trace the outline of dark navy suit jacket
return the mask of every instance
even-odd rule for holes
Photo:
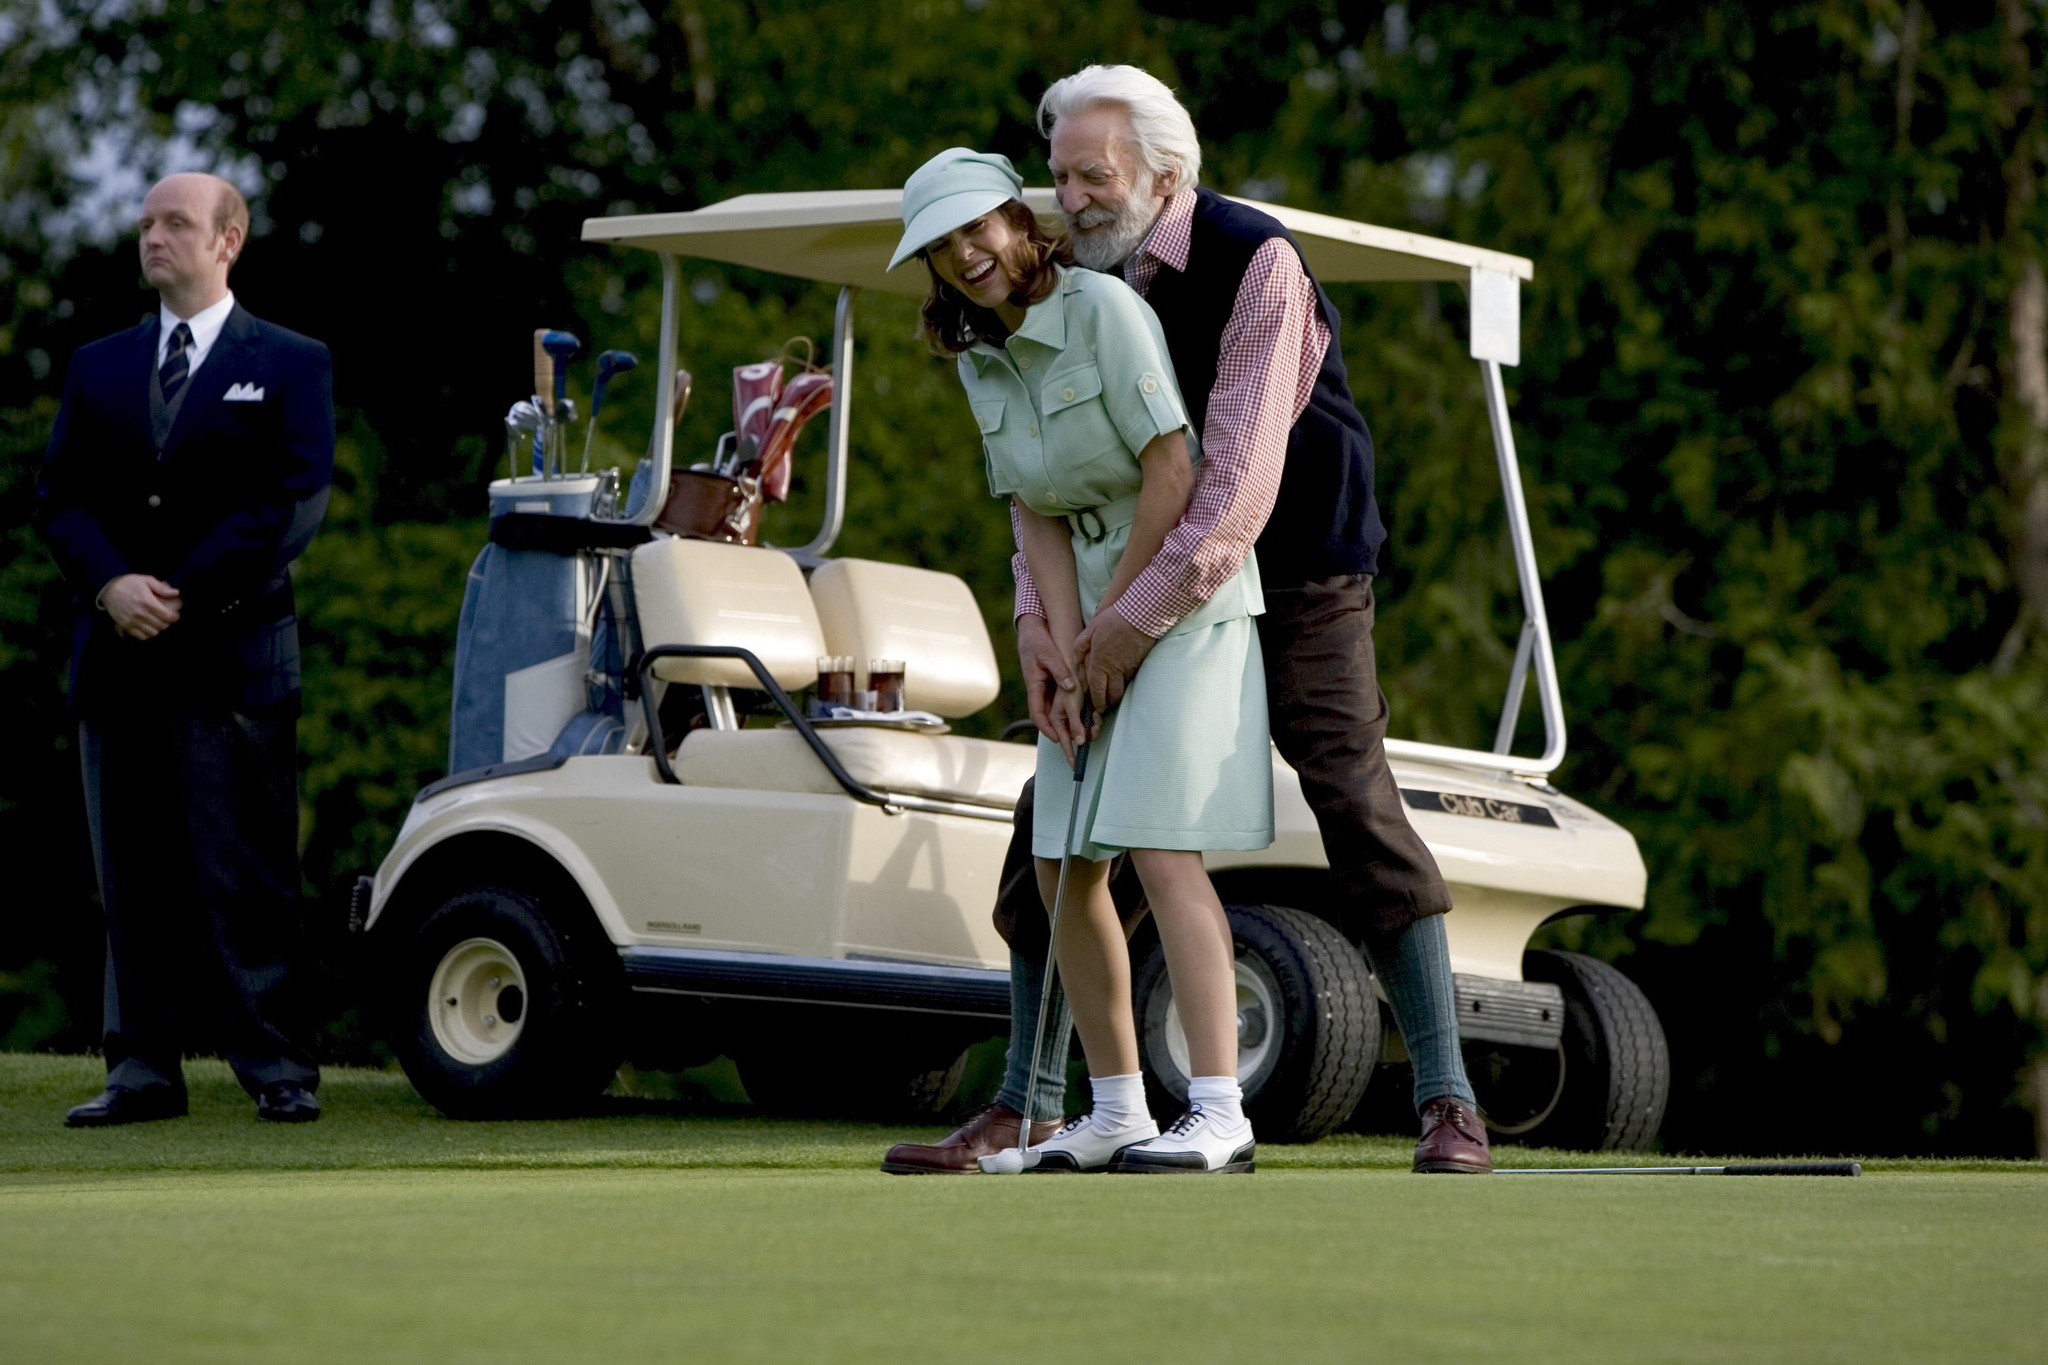
[[[44,534],[77,600],[70,692],[78,710],[94,713],[127,699],[161,698],[204,707],[255,708],[297,697],[300,670],[295,605],[287,566],[307,547],[327,507],[334,448],[331,365],[325,345],[255,318],[237,304],[188,388],[161,451],[150,427],[150,386],[161,322],[156,314],[137,327],[86,345],[75,353],[37,489]],[[182,593],[181,620],[148,642],[120,637],[95,599],[111,580],[131,571],[155,575]]]

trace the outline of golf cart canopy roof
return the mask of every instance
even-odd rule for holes
[[[629,246],[905,296],[922,297],[927,288],[925,272],[909,263],[891,273],[884,268],[902,231],[899,189],[747,194],[692,211],[586,219],[582,240]],[[1311,271],[1324,283],[1439,280],[1465,283],[1475,268],[1528,280],[1533,277],[1533,263],[1525,258],[1283,206],[1242,200],[1276,218],[1297,237]],[[1040,214],[1056,211],[1052,189],[1026,189],[1025,201]]]

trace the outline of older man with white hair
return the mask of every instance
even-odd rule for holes
[[[1037,113],[1051,144],[1050,166],[1080,265],[1121,275],[1158,313],[1189,410],[1200,431],[1203,460],[1190,506],[1149,567],[1081,635],[1077,678],[1053,641],[1022,553],[1014,561],[1019,658],[1036,720],[1052,687],[1086,686],[1099,710],[1115,704],[1157,640],[1229,580],[1256,545],[1268,610],[1259,619],[1274,742],[1299,775],[1329,856],[1331,902],[1317,908],[1364,946],[1413,1058],[1421,1130],[1413,1168],[1422,1173],[1490,1172],[1489,1147],[1459,1051],[1454,992],[1442,915],[1452,907],[1444,879],[1409,821],[1383,750],[1389,708],[1375,677],[1372,580],[1385,534],[1374,497],[1372,441],[1347,385],[1336,311],[1309,272],[1298,244],[1276,219],[1197,185],[1202,153],[1192,120],[1168,87],[1136,66],[1091,66],[1050,86]],[[1048,938],[1030,865],[1031,789],[1026,786],[995,920],[1014,950],[1010,1063],[996,1103],[938,1144],[893,1147],[883,1169],[907,1173],[975,1170],[976,1157],[1018,1142]],[[1069,1027],[1062,1008],[1048,1037],[1033,1136],[1059,1116]],[[1134,877],[1121,870],[1117,890],[1131,924],[1144,912]]]

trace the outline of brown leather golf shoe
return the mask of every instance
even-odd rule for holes
[[[1487,1174],[1493,1169],[1484,1123],[1471,1105],[1450,1097],[1439,1097],[1428,1102],[1421,1111],[1422,1132],[1415,1150],[1413,1170],[1417,1173],[1454,1173]]]
[[[994,1105],[977,1113],[937,1144],[898,1143],[886,1152],[880,1170],[897,1174],[955,1174],[978,1173],[978,1158],[1018,1144],[1021,1115],[1007,1106]],[[1031,1141],[1035,1144],[1048,1138],[1061,1126],[1058,1120],[1033,1123]]]

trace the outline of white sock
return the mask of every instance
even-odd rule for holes
[[[1149,1118],[1144,1096],[1141,1073],[1090,1078],[1093,1103],[1091,1113],[1092,1123],[1100,1132],[1111,1133],[1145,1121]]]
[[[1189,1107],[1198,1105],[1224,1127],[1233,1129],[1244,1122],[1241,1087],[1234,1076],[1191,1077],[1189,1088]]]

